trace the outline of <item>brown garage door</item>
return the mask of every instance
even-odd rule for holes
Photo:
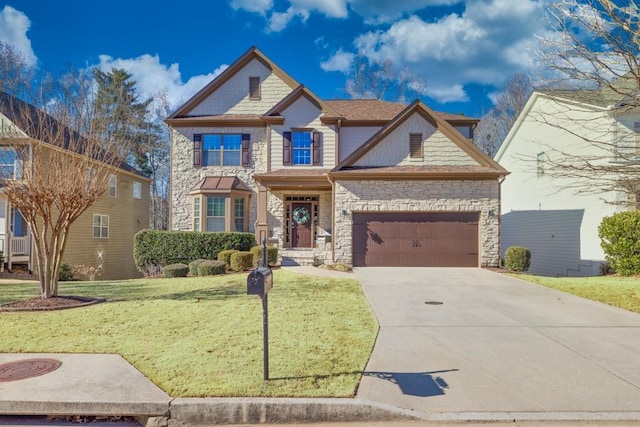
[[[478,212],[460,213],[435,213],[431,212],[411,213],[371,213],[353,213],[353,266],[415,266],[438,267],[478,267]]]

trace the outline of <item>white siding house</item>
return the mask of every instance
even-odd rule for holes
[[[622,133],[612,131],[620,126],[609,100],[593,96],[590,103],[580,102],[565,93],[560,95],[534,92],[494,158],[511,173],[502,184],[502,257],[509,246],[523,246],[532,250],[531,273],[553,276],[580,276],[597,275],[604,256],[598,235],[598,227],[603,217],[627,208],[622,202],[628,196],[622,191],[587,192],[590,183],[589,178],[570,173],[561,173],[553,165],[571,158],[591,159],[595,163],[605,164],[615,162],[615,146]]]

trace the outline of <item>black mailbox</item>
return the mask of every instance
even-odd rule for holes
[[[247,295],[259,295],[264,296],[272,287],[272,270],[268,267],[259,267],[254,270],[248,275],[247,282]]]

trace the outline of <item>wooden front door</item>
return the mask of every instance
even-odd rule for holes
[[[300,203],[294,202],[291,206],[292,219],[291,242],[291,247],[308,248],[312,247],[312,228],[313,220],[312,203]]]

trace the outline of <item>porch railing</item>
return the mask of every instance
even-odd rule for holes
[[[26,236],[22,237],[16,237],[14,236],[11,240],[11,251],[12,255],[27,255],[28,253],[27,248],[28,250],[28,241]]]

